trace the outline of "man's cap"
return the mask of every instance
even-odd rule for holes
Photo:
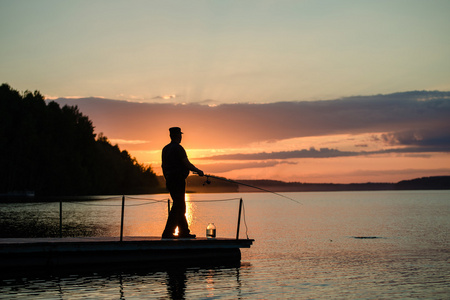
[[[182,134],[181,129],[180,127],[171,127],[170,129],[169,127],[170,134]]]

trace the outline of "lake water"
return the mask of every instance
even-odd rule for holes
[[[119,270],[107,272],[88,271],[82,272],[68,270],[63,274],[34,275],[15,277],[3,274],[0,284],[0,299],[282,299],[448,299],[450,295],[450,249],[449,244],[450,222],[450,191],[379,191],[375,192],[328,192],[284,193],[301,204],[267,193],[221,194],[188,194],[188,217],[192,232],[205,237],[207,223],[215,222],[218,237],[235,237],[236,232],[239,197],[244,199],[245,218],[241,222],[240,237],[256,239],[251,249],[242,249],[241,265],[232,267],[190,268],[150,270]],[[87,235],[118,236],[120,231],[121,197],[98,201],[63,203],[63,235]],[[0,204],[1,229],[0,237],[23,236],[57,236],[59,232],[59,203],[40,204]],[[160,236],[167,217],[167,195],[149,195],[126,198],[124,236]]]

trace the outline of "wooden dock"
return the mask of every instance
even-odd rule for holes
[[[221,238],[209,239],[200,237],[195,239],[165,239],[158,237],[123,237],[121,242],[119,237],[68,237],[64,238],[12,238],[0,239],[0,269],[7,270],[46,268],[60,267],[122,264],[144,264],[150,266],[178,264],[187,262],[192,263],[202,263],[206,262],[219,264],[240,262],[241,256],[240,248],[249,248],[255,240],[251,239],[241,239]]]

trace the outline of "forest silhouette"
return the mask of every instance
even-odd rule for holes
[[[58,103],[52,101],[47,103],[38,91],[32,92],[26,91],[22,94],[12,88],[7,84],[1,84],[0,92],[0,194],[12,194],[27,191],[34,192],[36,196],[61,196],[127,194],[152,193],[159,189],[159,184],[156,176],[151,167],[139,163],[125,150],[121,151],[117,145],[112,145],[102,133],[96,134],[91,120],[80,112],[77,106],[66,106],[60,107]]]

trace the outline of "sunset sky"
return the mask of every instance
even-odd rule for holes
[[[169,142],[168,127],[180,126],[185,134],[182,142],[192,162],[206,172],[235,179],[252,178],[308,182],[391,182],[419,177],[450,174],[450,0],[311,1],[94,1],[0,0],[0,83],[7,83],[19,91],[39,90],[47,99],[78,106],[93,121],[97,133],[101,132],[143,163],[150,163],[159,175],[161,148]]]

